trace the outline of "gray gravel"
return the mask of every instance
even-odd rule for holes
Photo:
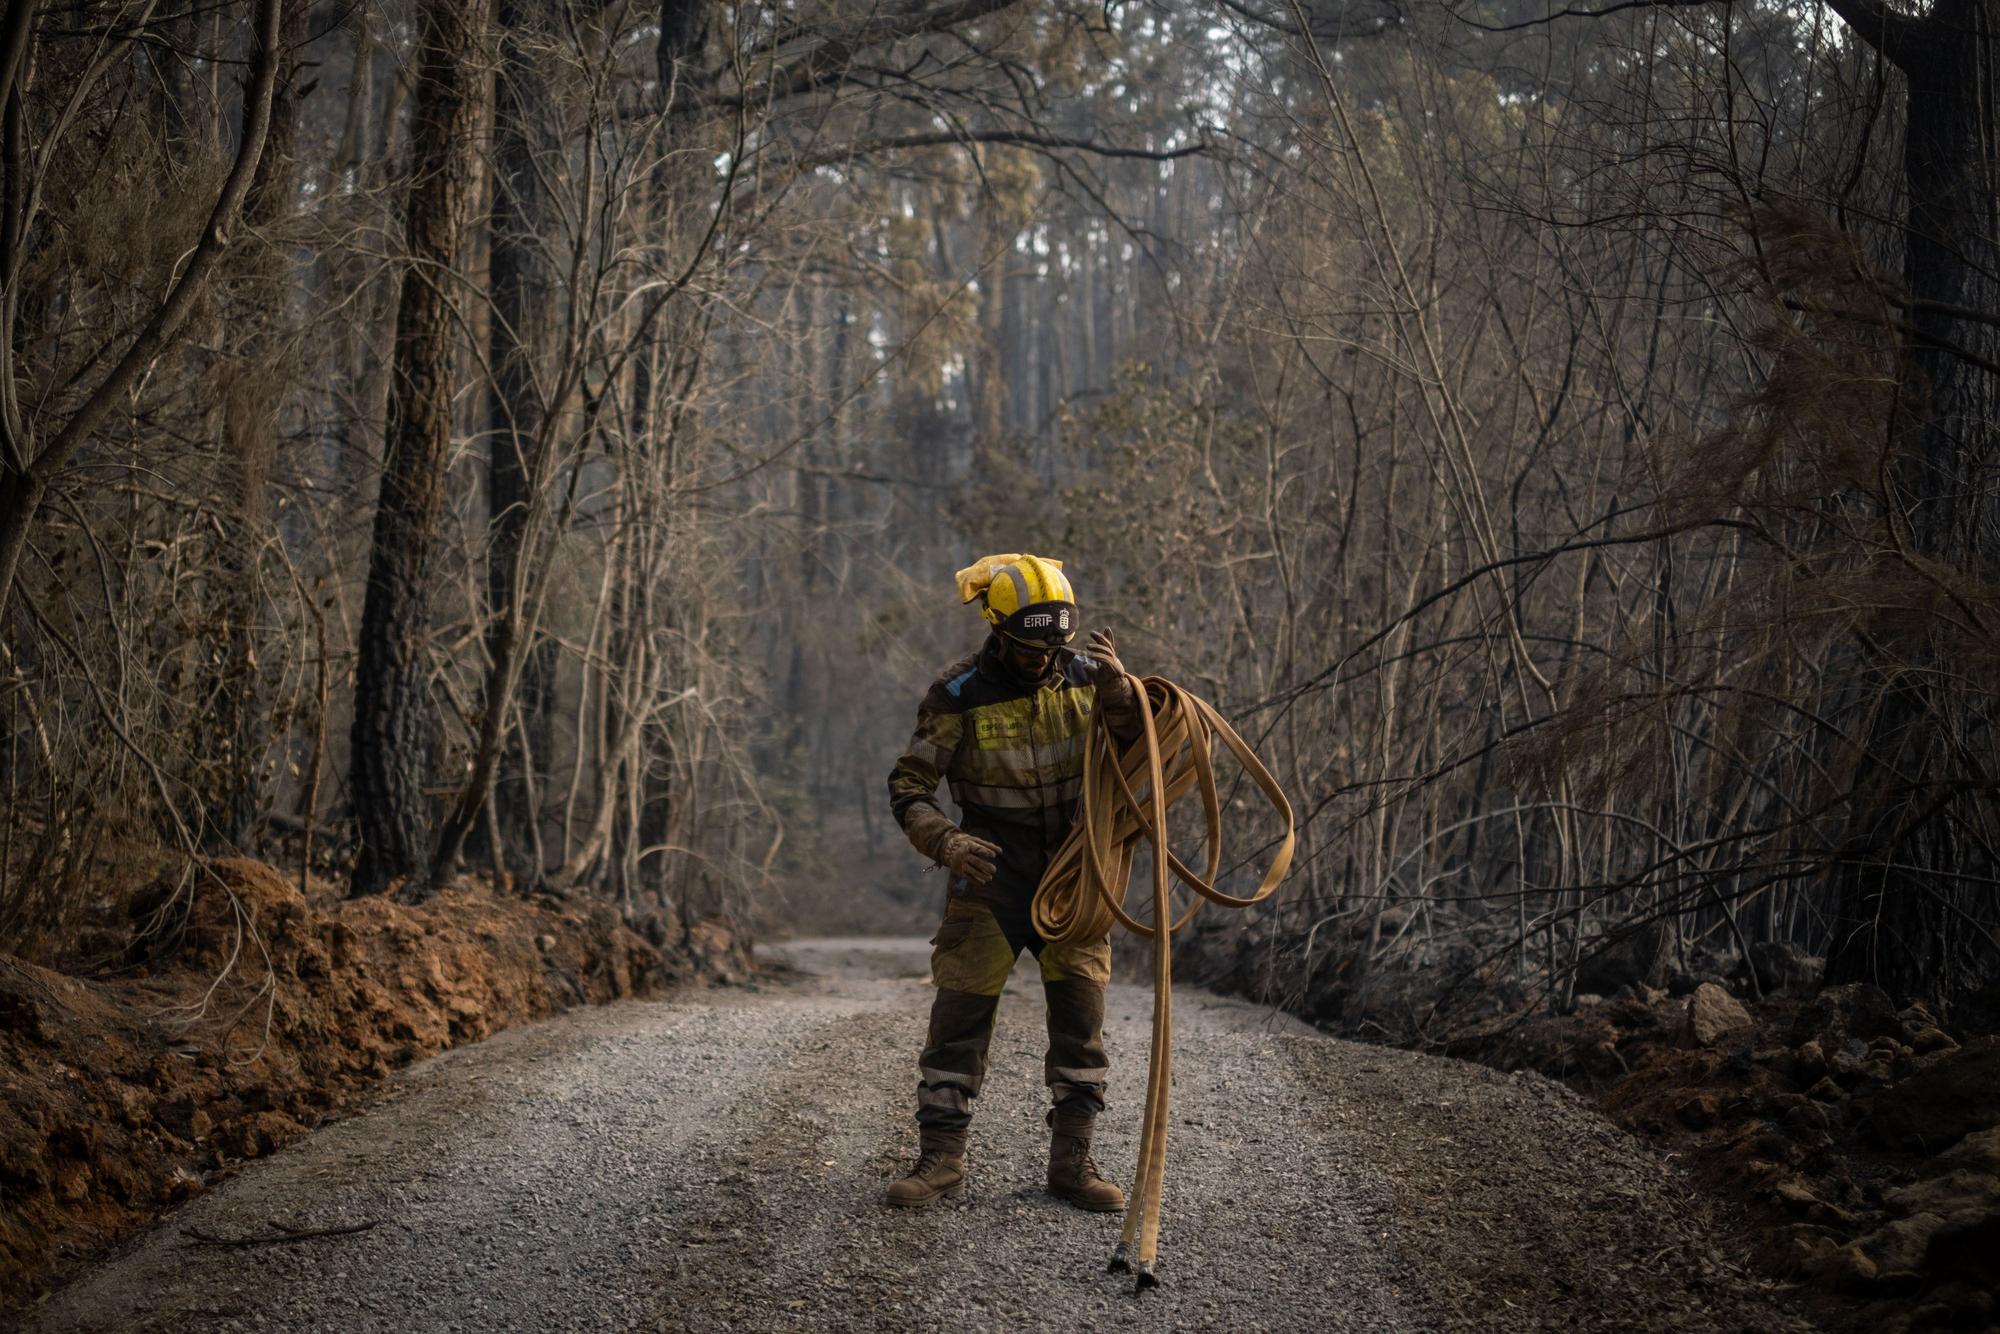
[[[1003,1007],[964,1194],[927,1211],[887,1211],[875,1198],[915,1149],[909,1111],[928,998],[922,943],[846,940],[788,946],[801,979],[576,1012],[413,1067],[376,1107],[244,1170],[27,1315],[26,1330],[649,1330],[1109,1328],[1251,1330],[1605,1329],[1750,1330],[1805,1328],[1750,1279],[1721,1261],[1713,1213],[1674,1168],[1545,1080],[1325,1039],[1272,1012],[1191,991],[1176,996],[1176,1076],[1159,1288],[1138,1301],[1103,1265],[1118,1235],[1118,1217],[1084,1215],[1044,1195],[1039,987],[1024,964]],[[1129,1187],[1152,997],[1146,988],[1119,985],[1108,1005],[1115,1098],[1100,1135],[1099,1164]],[[251,1248],[189,1247],[184,1229],[232,1237],[268,1231],[272,1221],[303,1229],[381,1220],[370,1232]]]

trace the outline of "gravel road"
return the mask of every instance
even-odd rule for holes
[[[1040,989],[1024,964],[1004,1003],[963,1195],[926,1211],[888,1211],[875,1198],[915,1149],[909,1110],[928,997],[922,942],[843,940],[787,946],[796,978],[572,1013],[412,1067],[379,1104],[235,1175],[26,1316],[25,1330],[991,1330],[1076,1328],[1242,1330],[1786,1330],[1806,1328],[1773,1295],[1721,1260],[1717,1216],[1673,1167],[1549,1081],[1326,1039],[1275,1013],[1193,991],[1177,997],[1174,1105],[1158,1289],[1134,1300],[1127,1280],[1104,1273],[1119,1218],[1083,1214],[1043,1194]],[[1119,984],[1108,1005],[1114,1088],[1096,1156],[1129,1189],[1150,1013],[1149,990]],[[247,1248],[188,1245],[187,1230],[224,1237],[372,1222],[370,1231]]]

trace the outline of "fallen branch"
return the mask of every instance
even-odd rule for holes
[[[271,1226],[277,1230],[267,1234],[238,1237],[225,1237],[209,1234],[192,1227],[184,1228],[184,1235],[192,1240],[189,1244],[216,1247],[244,1247],[288,1243],[323,1237],[346,1235],[368,1231],[380,1225],[383,1220],[371,1220],[357,1224],[338,1227],[310,1229],[296,1229],[272,1219]]]

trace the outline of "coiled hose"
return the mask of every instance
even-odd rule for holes
[[[1122,1236],[1109,1265],[1111,1272],[1136,1272],[1134,1295],[1154,1285],[1166,1150],[1171,1069],[1171,939],[1206,901],[1241,909],[1268,897],[1288,871],[1295,844],[1294,812],[1276,781],[1243,739],[1201,698],[1162,677],[1128,678],[1137,688],[1143,725],[1141,738],[1121,753],[1100,713],[1086,740],[1080,814],[1037,888],[1032,907],[1034,926],[1051,943],[1089,942],[1106,936],[1113,921],[1154,942],[1154,1007],[1146,1098],[1132,1206],[1126,1212]],[[1214,888],[1221,861],[1221,809],[1211,751],[1219,738],[1284,821],[1284,835],[1255,892],[1241,898]],[[1168,847],[1168,811],[1192,789],[1200,792],[1206,823],[1206,871],[1198,877]],[[1152,912],[1150,925],[1127,913],[1123,901],[1140,840],[1152,844]],[[1170,918],[1169,871],[1195,894],[1177,921]]]

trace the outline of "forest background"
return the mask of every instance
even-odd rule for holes
[[[1944,1007],[1991,1005],[2000,968],[1994,708],[2000,669],[1999,0],[1604,4],[1251,0],[712,3],[21,0],[0,43],[0,951],[74,967],[124,940],[101,930],[139,883],[194,893],[211,856],[243,853],[415,900],[468,869],[682,923],[721,912],[769,929],[922,928],[936,892],[887,819],[883,780],[931,675],[977,642],[950,572],[989,549],[1058,555],[1133,669],[1177,678],[1238,721],[1298,806],[1302,851],[1274,901],[1209,927],[1270,993],[1330,1024],[1363,1012],[1367,979],[1395,966],[1565,1008],[1614,960],[1634,980],[1723,960],[1788,951]],[[1254,869],[1261,834],[1247,809],[1231,857]]]

